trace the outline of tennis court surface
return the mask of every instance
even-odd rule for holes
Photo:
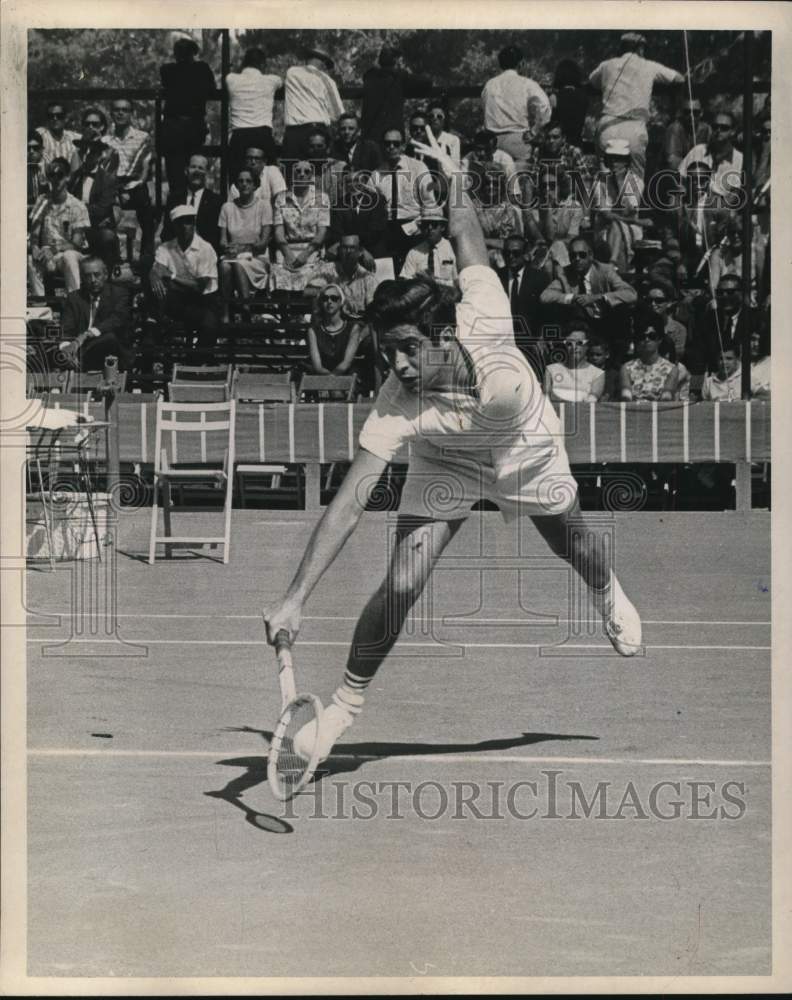
[[[80,628],[71,606],[107,598],[88,594],[89,575],[67,567],[28,573],[28,927],[28,973],[33,976],[489,976],[769,974],[771,970],[770,711],[770,542],[768,514],[615,514],[616,571],[644,618],[645,657],[617,658],[599,630],[583,625],[564,570],[528,525],[516,539],[493,512],[474,515],[445,553],[429,595],[370,689],[363,716],[340,744],[310,792],[285,805],[273,800],[266,781],[267,738],[279,712],[278,682],[259,611],[289,580],[316,517],[306,513],[235,511],[230,565],[187,554],[146,566],[147,511],[122,516],[117,564],[118,641]],[[392,519],[371,513],[313,594],[295,654],[298,685],[327,701],[341,675],[356,616],[384,570]]]

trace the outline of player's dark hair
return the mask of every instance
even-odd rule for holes
[[[419,276],[409,279],[394,279],[383,281],[376,289],[372,302],[366,311],[366,319],[378,333],[383,333],[399,325],[406,324],[414,325],[425,336],[431,339],[434,344],[439,343],[440,332],[449,327],[456,328],[456,306],[462,297],[455,288],[441,284],[426,276]]]

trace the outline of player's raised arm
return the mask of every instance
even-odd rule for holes
[[[284,597],[277,603],[264,610],[268,641],[272,644],[279,630],[285,629],[293,641],[299,631],[303,604],[356,527],[370,497],[388,463],[384,460],[361,448],[357,453],[340,488],[314,529],[298,569]]]
[[[413,142],[414,148],[425,156],[434,160],[448,179],[449,192],[448,196],[449,238],[454,250],[459,272],[470,265],[480,265],[489,266],[489,257],[482,229],[466,187],[467,174],[440,147],[430,128],[427,125],[427,143]]]

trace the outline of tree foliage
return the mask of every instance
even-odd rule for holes
[[[399,44],[407,64],[422,75],[430,75],[437,87],[482,84],[498,71],[497,52],[507,44],[518,44],[527,52],[529,72],[544,86],[551,86],[554,69],[561,58],[574,58],[586,74],[616,52],[620,30],[523,30],[516,26],[511,30],[479,29],[350,30],[346,29],[299,30],[265,28],[231,32],[231,65],[238,69],[244,49],[256,44],[267,52],[269,71],[283,75],[288,67],[298,61],[305,46],[319,46],[336,60],[335,75],[341,85],[359,85],[366,69],[374,63],[382,44]],[[160,65],[171,58],[171,31],[147,29],[30,30],[28,46],[29,88],[33,92],[43,89],[91,87],[158,87]],[[743,76],[741,35],[733,31],[698,31],[687,33],[691,67],[695,67],[693,88],[698,96],[739,110]],[[684,36],[681,31],[648,32],[647,56],[684,72],[685,66]],[[201,57],[211,65],[219,84],[221,73],[221,33],[218,28],[200,31]],[[455,106],[455,126],[467,132],[480,125],[480,105],[471,99]],[[765,32],[757,44],[756,75],[770,78],[770,35]],[[45,101],[31,93],[30,116],[35,123],[42,122]]]

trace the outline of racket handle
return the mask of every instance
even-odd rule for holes
[[[291,640],[288,630],[282,629],[276,633],[274,641],[274,647],[277,655],[280,656],[285,651],[289,651],[291,648]]]

